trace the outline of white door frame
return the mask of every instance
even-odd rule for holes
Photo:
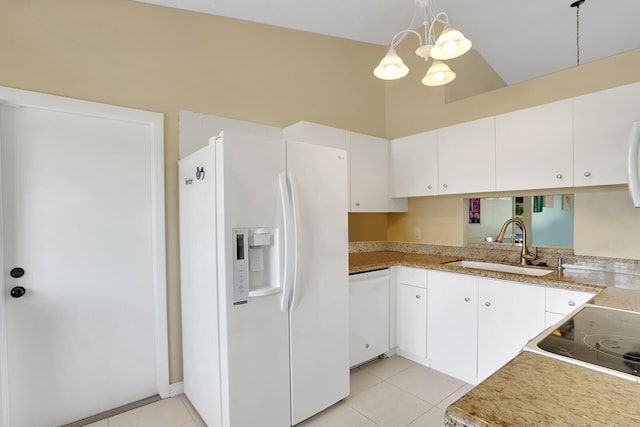
[[[157,392],[163,398],[170,397],[167,317],[166,284],[165,214],[164,189],[164,115],[159,113],[62,97],[0,86],[0,104],[29,107],[99,117],[131,121],[148,124],[150,129],[149,137],[152,141],[152,150],[149,154],[152,158],[152,237],[153,281],[155,336],[156,373]],[[8,364],[6,348],[7,338],[5,301],[4,258],[2,240],[0,238],[0,265],[3,273],[0,279],[0,351],[0,427],[9,427],[9,407]],[[2,230],[2,209],[0,209],[0,230]],[[2,198],[0,185],[0,204]]]

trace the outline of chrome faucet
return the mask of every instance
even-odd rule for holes
[[[523,221],[518,218],[514,217],[505,221],[498,235],[494,240],[496,242],[502,242],[507,228],[511,223],[517,224],[521,229],[523,234],[522,241],[522,249],[520,257],[520,261],[522,265],[526,265],[528,261],[534,261],[537,257],[537,248],[535,248],[533,253],[529,252],[528,247],[528,243],[527,232],[526,227]]]

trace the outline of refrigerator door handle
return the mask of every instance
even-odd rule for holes
[[[279,186],[281,198],[283,215],[284,245],[283,280],[282,281],[281,311],[288,313],[291,299],[292,286],[293,286],[291,273],[292,263],[292,228],[292,211],[291,196],[286,172],[279,173]]]
[[[634,207],[640,207],[640,178],[638,172],[638,165],[639,159],[638,159],[640,140],[640,121],[633,122],[630,138],[628,154],[628,165],[627,169],[628,173],[628,186],[633,201]]]
[[[298,200],[299,200],[295,178],[291,173],[288,173],[289,186],[291,193],[292,219],[293,238],[292,239],[292,270],[293,268],[292,279],[293,284],[292,287],[291,310],[295,307],[301,296],[301,291],[299,282],[300,268],[300,258],[299,254],[300,246],[300,217]]]

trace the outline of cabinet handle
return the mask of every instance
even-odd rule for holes
[[[557,174],[556,177],[558,179],[562,179],[563,177],[563,175],[561,174]]]
[[[592,174],[588,171],[586,172],[584,172],[584,176],[586,177],[590,177],[591,175]]]
[[[368,349],[370,346],[369,344],[366,344],[365,347],[366,348]]]
[[[486,303],[485,301],[485,306],[488,307],[492,306],[491,305],[491,303],[487,301]]]
[[[428,190],[430,190],[432,189],[432,185],[428,185],[427,189],[428,187]]]
[[[570,301],[569,300],[568,305],[573,307],[576,304],[575,301]]]
[[[357,206],[355,207],[358,207],[360,206],[360,203],[358,202],[357,201],[355,205]]]
[[[447,184],[443,184],[443,188],[447,189],[446,188],[449,186]]]
[[[420,294],[416,295],[416,299],[420,299],[420,295],[418,295]]]
[[[469,297],[465,297],[464,300],[465,302],[469,302],[470,300],[470,298]]]

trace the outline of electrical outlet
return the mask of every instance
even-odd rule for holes
[[[420,241],[421,239],[421,228],[419,227],[414,227],[413,230],[413,237],[415,241]]]

